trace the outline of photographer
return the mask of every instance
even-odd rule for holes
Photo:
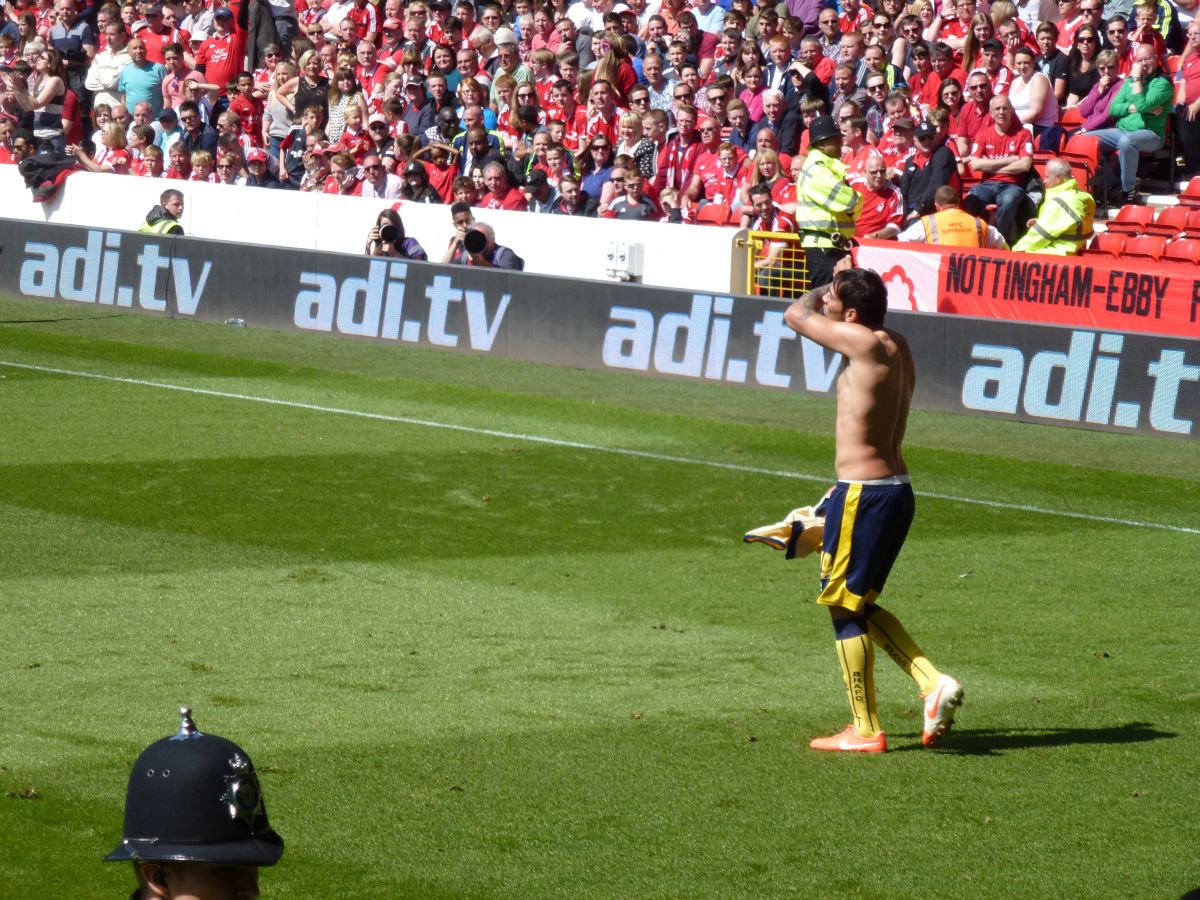
[[[521,271],[525,262],[509,248],[496,244],[494,231],[491,226],[484,223],[475,222],[470,206],[464,202],[457,202],[451,205],[452,220],[455,228],[455,235],[451,240],[441,262],[461,265],[507,269]]]
[[[404,226],[398,213],[389,207],[379,213],[376,224],[368,233],[365,251],[366,255],[423,261],[428,259],[426,252],[414,238],[406,237]]]

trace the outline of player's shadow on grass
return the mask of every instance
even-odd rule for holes
[[[956,728],[936,747],[939,752],[968,756],[988,756],[1001,754],[1005,751],[1087,744],[1118,744],[1137,743],[1178,737],[1176,733],[1156,729],[1150,723],[1136,722],[1117,726],[1090,728],[1058,728],[982,729]],[[895,749],[914,750],[923,749],[918,745]]]

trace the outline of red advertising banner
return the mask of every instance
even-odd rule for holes
[[[859,264],[879,271],[889,289],[890,307],[1122,332],[1139,332],[1200,339],[1200,268],[1184,263],[1093,256],[1067,257],[962,248],[942,248],[866,240],[856,253]]]

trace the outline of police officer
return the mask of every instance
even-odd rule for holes
[[[144,223],[139,227],[138,231],[143,233],[182,236],[184,231],[178,220],[182,214],[184,206],[184,200],[181,192],[174,189],[168,189],[160,195],[159,204],[153,207],[147,215]]]
[[[1003,250],[1009,249],[1006,241],[997,229],[980,218],[971,215],[959,207],[960,193],[958,188],[952,185],[943,185],[934,192],[934,213],[924,216],[904,230],[896,239],[902,242],[922,242],[935,245],[998,249]]]
[[[834,265],[849,254],[851,240],[855,231],[855,221],[862,208],[864,198],[845,181],[846,167],[841,161],[842,136],[835,120],[830,116],[819,116],[809,126],[810,146],[798,179],[796,221],[805,255],[810,289],[832,282]]]
[[[136,760],[128,784],[122,842],[104,860],[133,862],[139,886],[130,899],[173,898],[252,900],[258,896],[258,867],[276,864],[283,852],[283,840],[270,826],[255,769],[243,748],[224,738],[199,732],[187,707],[180,709],[181,725],[178,734],[152,743]]]
[[[1076,255],[1081,253],[1087,241],[1092,237],[1096,200],[1088,193],[1080,190],[1074,178],[1070,164],[1064,160],[1052,159],[1046,164],[1044,180],[1045,194],[1038,216],[1029,222],[1029,231],[1014,245],[1013,250],[1056,255]]]

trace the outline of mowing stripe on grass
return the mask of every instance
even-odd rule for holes
[[[644,459],[659,462],[694,465],[746,474],[754,474],[788,479],[828,483],[828,476],[817,475],[677,456],[627,448],[614,447],[537,435],[512,432],[303,402],[90,372],[0,360],[0,366],[46,373],[98,380],[225,399],[239,400],[297,409],[487,436]],[[1102,523],[1199,535],[1200,529],[1164,523],[1135,520],[1038,507],[1032,505],[919,491],[917,496],[950,502]]]

